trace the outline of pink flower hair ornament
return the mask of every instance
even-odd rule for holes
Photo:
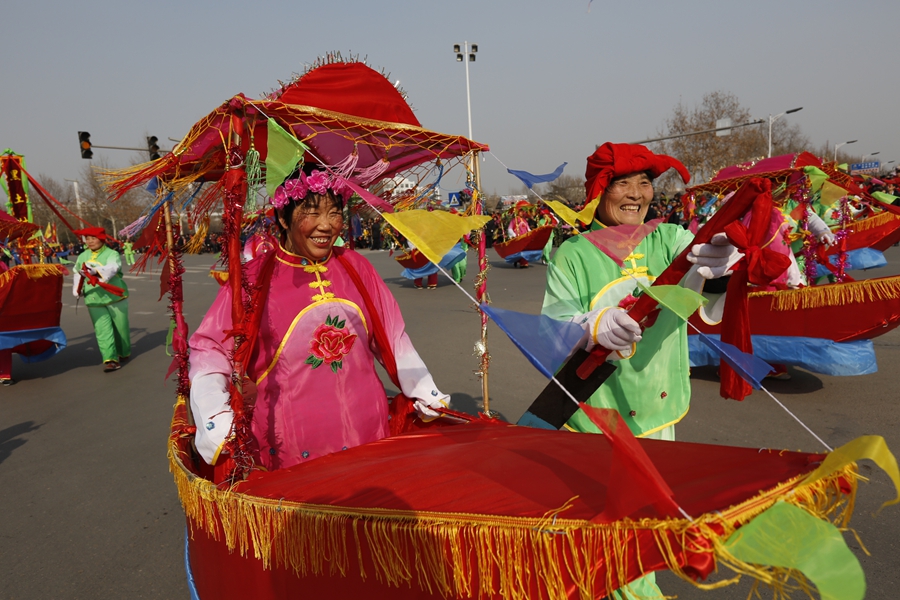
[[[304,199],[310,191],[317,194],[326,194],[328,189],[345,200],[352,195],[352,191],[343,180],[337,177],[332,177],[327,171],[312,170],[310,174],[300,173],[299,179],[287,179],[283,185],[279,186],[272,197],[271,202],[274,207],[280,209],[287,205],[288,201],[299,201]]]

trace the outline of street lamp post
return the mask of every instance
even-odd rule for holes
[[[478,51],[478,44],[469,45],[466,40],[462,47],[458,44],[453,45],[453,50],[456,55],[457,62],[465,62],[466,86],[468,117],[468,138],[473,140],[472,131],[471,104],[470,95],[469,66],[469,62],[474,62]]]
[[[863,155],[861,163],[862,162],[866,162],[866,160],[867,158],[876,156],[876,155],[880,154],[880,151],[876,152],[870,153],[869,154]]]
[[[72,182],[74,190],[76,201],[76,212],[79,217],[81,217],[81,202],[79,193],[78,180],[66,179],[66,181]]]
[[[840,143],[835,145],[834,154],[834,161],[837,161],[837,149],[841,147],[848,144],[856,143],[859,140],[851,140],[846,142]]]
[[[791,109],[774,116],[770,114],[768,118],[768,152],[767,156],[770,158],[772,155],[772,132],[773,124],[775,121],[783,116],[800,111],[804,107],[799,107],[797,108]]]

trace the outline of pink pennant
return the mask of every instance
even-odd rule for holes
[[[584,234],[584,237],[620,266],[624,265],[625,258],[630,255],[645,237],[651,233],[662,223],[664,219],[657,219],[638,225],[620,225],[612,227],[607,227]]]
[[[349,180],[338,176],[336,179],[339,184],[345,185],[348,187],[370,205],[382,212],[394,213],[394,209],[392,205]]]

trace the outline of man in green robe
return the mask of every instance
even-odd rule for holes
[[[74,232],[83,236],[86,248],[77,258],[74,271],[73,292],[74,297],[83,296],[93,324],[99,348],[104,364],[104,372],[110,372],[120,369],[122,363],[130,357],[131,347],[128,313],[128,288],[122,277],[121,260],[118,252],[106,245],[107,236],[102,227],[91,227]]]
[[[626,312],[629,301],[641,293],[637,281],[648,287],[692,241],[693,235],[678,225],[662,223],[646,236],[624,259],[621,267],[583,235],[574,236],[560,245],[549,265],[542,314],[561,320],[575,321],[585,329],[588,350],[598,344],[613,351],[610,357],[619,367],[587,401],[592,406],[617,409],[636,437],[674,440],[674,425],[687,414],[690,398],[689,363],[686,323],[669,310],[661,310],[654,324],[643,331]],[[587,201],[596,207],[591,230],[622,225],[639,225],[643,223],[653,197],[653,180],[670,168],[676,168],[686,184],[690,177],[685,167],[674,158],[654,154],[643,146],[605,143],[589,158],[586,176]],[[718,243],[695,245],[690,258],[701,277],[721,276],[739,256],[730,244],[720,239]],[[622,599],[663,597],[651,573],[615,592],[611,598]],[[564,426],[573,431],[599,433],[598,429],[580,409]]]

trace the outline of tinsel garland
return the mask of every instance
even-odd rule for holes
[[[189,375],[189,347],[187,342],[189,333],[183,313],[183,290],[182,277],[185,272],[182,259],[182,253],[179,249],[179,241],[176,233],[173,233],[174,244],[169,250],[169,309],[175,324],[172,344],[174,357],[173,363],[177,368],[177,392],[180,397],[188,397],[190,388]]]
[[[815,237],[810,233],[808,223],[808,211],[812,210],[809,195],[809,179],[807,176],[803,183],[795,188],[792,193],[792,197],[799,204],[802,209],[802,216],[798,223],[799,230],[803,238],[803,245],[801,253],[804,261],[804,274],[808,285],[813,285],[817,277],[816,260],[817,252],[819,244]]]
[[[848,259],[846,249],[846,240],[849,233],[848,226],[851,221],[851,217],[848,198],[845,196],[839,200],[838,208],[833,211],[832,215],[839,225],[839,229],[834,233],[835,239],[835,244],[838,249],[838,258],[835,276],[837,282],[842,283],[849,279],[845,272]]]

